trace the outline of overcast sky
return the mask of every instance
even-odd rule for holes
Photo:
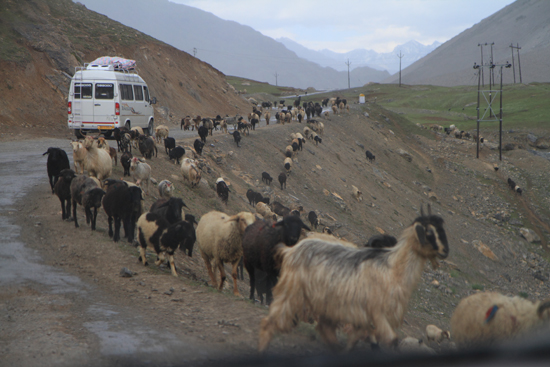
[[[514,0],[329,0],[170,0],[170,1],[194,7],[212,13],[222,19],[235,21],[241,24],[250,26],[265,35],[274,38],[287,37],[308,48],[316,50],[327,49],[337,52],[345,52],[360,48],[369,49],[379,52],[390,52],[396,46],[411,40],[415,40],[425,45],[431,44],[435,41],[444,42],[510,4]]]

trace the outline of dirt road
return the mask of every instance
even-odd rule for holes
[[[46,265],[37,250],[30,248],[21,238],[22,232],[30,230],[17,224],[16,217],[21,214],[28,218],[27,224],[39,227],[45,225],[44,217],[51,214],[38,211],[36,206],[22,206],[23,197],[29,195],[44,183],[46,158],[41,155],[51,146],[66,147],[67,140],[48,139],[0,143],[0,230],[2,234],[0,241],[0,357],[3,365],[37,366],[60,365],[116,365],[122,361],[158,364],[182,363],[187,360],[207,358],[208,350],[193,344],[189,339],[174,335],[170,330],[155,322],[154,315],[142,314],[128,307],[126,303],[121,301],[122,295],[108,294],[94,284],[94,280],[84,281],[58,267]],[[38,238],[37,245],[45,238]]]

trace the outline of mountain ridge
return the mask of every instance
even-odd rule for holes
[[[516,82],[520,82],[519,73],[519,65],[516,52],[513,61],[510,44],[521,46],[520,57],[521,71],[523,83],[550,81],[550,75],[547,71],[547,61],[550,55],[550,2],[538,0],[518,0],[457,35],[412,65],[402,70],[402,82],[406,84],[428,84],[444,86],[470,85],[477,84],[478,77],[473,67],[474,62],[481,65],[481,51],[478,44],[489,43],[483,50],[485,64],[490,60],[490,43],[494,42],[493,51],[494,64],[502,64],[514,61],[515,66]],[[507,68],[504,75],[503,83],[514,83],[513,70]],[[394,75],[382,81],[386,83],[394,83],[398,82],[398,76]],[[485,84],[489,83],[487,70],[485,75]],[[495,75],[495,81],[500,81],[499,77]]]
[[[348,87],[348,77],[347,73],[318,65],[300,57],[280,43],[245,25],[219,18],[210,13],[186,5],[172,3],[166,0],[143,1],[145,0],[117,0],[118,6],[113,6],[111,0],[80,0],[88,8],[100,13],[193,55],[227,75],[232,75],[269,83],[304,88],[313,87],[317,89],[342,89]],[[388,77],[388,73],[369,68],[358,73],[361,79],[351,79],[351,87],[361,86],[370,81],[378,82]],[[131,12],[126,11],[130,6],[134,10]]]

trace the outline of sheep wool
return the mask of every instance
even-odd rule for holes
[[[450,252],[442,218],[431,214],[429,209],[427,215],[421,214],[401,235],[395,247],[384,249],[355,248],[344,246],[332,239],[306,238],[293,247],[279,246],[279,254],[282,258],[279,281],[273,290],[274,300],[269,310],[269,315],[261,321],[258,351],[262,352],[267,348],[274,333],[290,331],[296,324],[296,315],[302,314],[304,309],[318,320],[316,329],[327,344],[337,346],[336,328],[342,324],[352,324],[352,330],[348,333],[347,350],[353,348],[358,340],[366,338],[379,342],[387,346],[396,346],[398,338],[396,329],[402,324],[409,300],[421,277],[426,261],[446,258]]]
[[[221,291],[226,277],[224,263],[227,262],[232,264],[232,275],[234,286],[234,294],[240,296],[237,285],[237,268],[240,260],[243,254],[242,239],[246,227],[254,222],[256,218],[251,212],[241,212],[233,216],[217,211],[212,211],[202,216],[196,229],[196,236],[199,248],[207,268],[208,273],[214,287]],[[219,286],[216,280],[212,267],[220,271],[221,279]]]
[[[544,321],[550,319],[550,300],[532,302],[520,297],[509,297],[496,292],[480,292],[464,298],[457,306],[451,318],[451,329],[453,338],[460,347],[477,345],[484,343],[490,344],[504,339],[523,334]]]

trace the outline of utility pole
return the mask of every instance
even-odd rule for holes
[[[351,65],[351,61],[350,63],[349,58],[345,64],[348,66],[348,89],[350,89],[350,75],[349,66]]]
[[[478,42],[478,46],[482,47],[481,48],[481,66],[484,66],[483,65],[483,44],[479,43]],[[481,71],[480,69],[481,75],[481,83],[484,88],[484,78],[483,67],[481,67]],[[487,44],[486,42],[485,44]]]
[[[491,48],[491,59],[490,61],[492,66],[494,64],[493,53],[493,46],[495,43],[493,42],[490,44]],[[491,85],[493,85],[495,84],[494,75],[494,67],[492,67],[491,70],[490,79],[491,77],[492,81]]]
[[[402,57],[403,57],[405,56],[401,54],[401,50],[399,55],[397,55],[399,58],[399,64],[400,62],[399,67],[399,87],[401,87],[401,61]]]
[[[510,46],[512,50],[512,59],[513,57],[513,49],[515,49],[517,50],[518,66],[519,71],[520,83],[522,83],[521,68],[519,51],[521,48],[520,46],[519,48],[519,43],[517,43],[517,46],[513,46],[513,44],[510,45]],[[515,70],[514,68],[514,72],[515,74]],[[514,81],[515,83],[515,78]]]
[[[195,58],[196,57],[197,49],[198,48],[193,48],[193,53]]]
[[[514,59],[514,47],[512,43],[509,47],[511,48],[512,56],[512,64],[513,74],[514,84],[516,84],[515,66]]]
[[[276,86],[278,86],[278,77],[279,75],[276,71],[274,75],[276,79]]]

